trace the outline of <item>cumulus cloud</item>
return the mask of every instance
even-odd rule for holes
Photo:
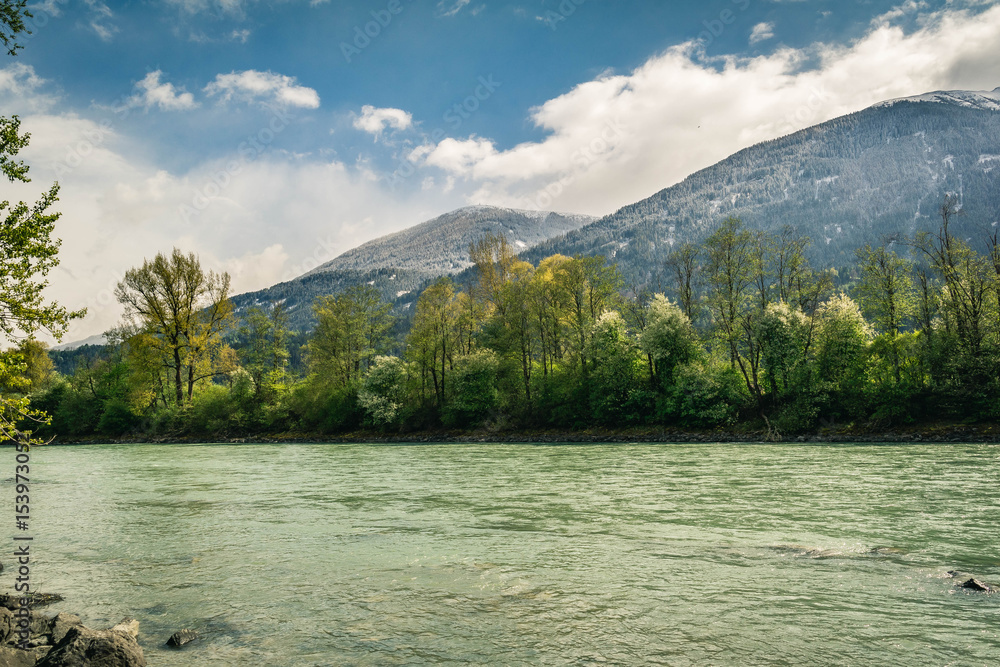
[[[159,70],[147,74],[142,80],[135,84],[136,94],[129,99],[128,104],[133,107],[143,107],[147,110],[154,106],[166,111],[181,110],[190,110],[198,106],[191,93],[178,90],[173,84],[159,81],[163,73]]]
[[[217,75],[215,80],[204,89],[208,95],[217,96],[222,100],[257,101],[269,102],[287,106],[315,109],[320,106],[320,97],[314,89],[298,85],[295,78],[270,72],[262,72],[254,70],[244,71]]]
[[[917,28],[907,32],[887,19],[872,26],[866,35],[846,45],[817,44],[803,49],[782,48],[771,54],[750,58],[708,58],[695,41],[679,45],[653,57],[629,74],[603,75],[533,109],[530,118],[548,136],[501,151],[490,138],[445,139],[414,151],[409,158],[417,164],[445,171],[470,190],[468,201],[596,214],[607,213],[649,195],[745,147],[855,111],[882,100],[940,89],[992,89],[1000,83],[1000,5],[979,11],[951,9],[921,14]]]
[[[774,37],[774,23],[762,22],[755,25],[752,30],[749,39],[749,45],[755,45],[760,42],[768,40]]]
[[[390,196],[380,181],[373,181],[349,165],[272,151],[231,166],[243,158],[237,153],[207,160],[180,171],[168,170],[148,160],[148,153],[129,150],[134,138],[120,135],[111,123],[99,123],[70,114],[24,114],[22,131],[32,132],[32,142],[21,154],[31,167],[32,184],[11,184],[4,198],[33,201],[56,179],[61,185],[55,236],[63,240],[59,265],[52,273],[48,295],[71,309],[88,307],[88,317],[72,324],[67,340],[76,340],[105,331],[117,323],[122,313],[114,297],[114,287],[128,269],[175,246],[198,254],[206,268],[231,272],[234,293],[260,289],[295,277],[368,240],[417,223],[463,203],[457,194],[445,203],[436,192],[417,192],[410,196]]]
[[[42,94],[40,89],[46,81],[38,76],[33,67],[16,61],[6,67],[0,69],[0,109],[5,113],[23,113],[26,108],[33,111],[39,111],[49,107],[54,101],[53,97]]]
[[[364,105],[360,116],[356,117],[353,123],[354,128],[374,135],[376,139],[380,138],[386,128],[390,127],[396,130],[403,130],[412,126],[412,115],[400,109],[392,108],[377,108],[371,105]]]
[[[62,184],[56,235],[63,239],[60,267],[52,272],[50,295],[70,308],[91,307],[87,319],[73,325],[70,338],[82,338],[111,327],[120,315],[112,288],[128,268],[174,246],[199,253],[208,269],[231,271],[236,291],[256,289],[297,276],[363,242],[471,202],[598,214],[635,202],[744,147],[860,109],[878,101],[940,89],[992,89],[1000,84],[1000,5],[981,9],[927,12],[910,32],[884,21],[850,44],[779,50],[754,58],[708,59],[693,42],[657,54],[631,72],[588,80],[532,110],[529,116],[545,137],[506,148],[487,136],[452,137],[417,147],[403,158],[416,171],[398,192],[372,176],[372,165],[267,152],[220,179],[235,154],[174,171],[148,160],[158,151],[135,151],[136,138],[118,137],[114,129],[70,114],[54,114],[44,101],[44,84],[27,65],[13,64],[0,71],[0,105],[16,102],[33,141],[23,156],[32,167],[33,183],[11,187],[5,198],[33,201],[55,179]],[[220,75],[205,91],[219,98],[319,105],[318,94],[287,76],[251,71]],[[365,107],[354,123],[372,134],[413,127],[413,120],[406,112]]]

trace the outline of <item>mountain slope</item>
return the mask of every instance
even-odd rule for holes
[[[505,235],[516,247],[528,249],[547,239],[577,229],[593,221],[593,217],[482,206],[472,206],[448,213],[405,230],[370,241],[293,280],[259,291],[235,296],[232,300],[238,313],[252,306],[280,301],[286,306],[293,328],[307,327],[312,319],[311,305],[318,296],[336,293],[353,286],[368,284],[378,289],[386,299],[392,300],[406,297],[429,280],[461,271],[471,265],[468,252],[469,244],[488,233]]]
[[[841,267],[853,264],[853,251],[866,243],[937,227],[937,211],[947,193],[956,193],[966,214],[956,221],[968,235],[977,235],[1000,217],[1000,88],[989,92],[948,91],[888,101],[778,139],[749,147],[669,188],[567,235],[543,243],[523,255],[532,262],[553,253],[594,255],[603,254],[616,263],[629,281],[643,284],[654,280],[673,244],[702,240],[727,216],[737,216],[750,226],[773,230],[789,224],[813,239],[812,254],[819,265]]]

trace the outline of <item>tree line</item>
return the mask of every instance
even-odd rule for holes
[[[1000,417],[1000,241],[995,227],[978,248],[951,233],[958,205],[951,198],[942,205],[939,231],[860,250],[852,277],[811,267],[806,254],[810,240],[787,228],[774,235],[748,228],[738,218],[725,219],[702,246],[676,246],[663,264],[667,278],[660,292],[630,288],[604,257],[549,256],[534,265],[519,258],[504,236],[486,236],[469,247],[475,270],[468,286],[442,277],[423,290],[402,332],[389,304],[367,284],[316,300],[316,328],[306,336],[290,332],[282,304],[263,304],[235,314],[229,302],[229,277],[202,270],[196,256],[173,250],[127,272],[116,293],[127,314],[102,353],[83,358],[71,375],[55,374],[43,346],[31,340],[21,343],[22,380],[7,385],[7,392],[31,397],[32,406],[54,417],[39,433],[78,436],[235,436],[271,433],[334,434],[364,429],[392,433],[442,428],[500,430],[534,428],[576,429],[663,425],[697,429],[740,424],[775,435],[801,432],[825,424],[898,424],[929,418],[994,420]],[[298,372],[289,367],[292,355],[303,358]]]

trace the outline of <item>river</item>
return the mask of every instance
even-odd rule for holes
[[[1000,445],[528,445],[443,445],[107,445],[34,448],[31,453],[32,581],[37,591],[63,593],[65,601],[46,610],[76,612],[92,627],[106,627],[129,615],[140,620],[140,642],[152,667],[200,665],[637,664],[697,665],[818,664],[993,665],[1000,654],[1000,597],[957,589],[950,569],[1000,584]],[[171,633],[183,627],[199,631],[203,639],[178,652],[161,647]],[[14,575],[9,565],[2,575],[4,589],[12,588]]]

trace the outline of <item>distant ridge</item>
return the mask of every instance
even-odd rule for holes
[[[488,233],[505,235],[516,247],[527,250],[543,241],[580,228],[596,219],[590,216],[477,205],[461,208],[412,227],[365,243],[295,279],[258,291],[235,296],[232,300],[238,314],[255,305],[261,306],[276,302],[283,302],[294,328],[308,328],[312,322],[312,304],[318,296],[340,292],[353,286],[368,284],[378,289],[387,300],[405,300],[428,281],[443,275],[455,274],[470,266],[468,245]]]

